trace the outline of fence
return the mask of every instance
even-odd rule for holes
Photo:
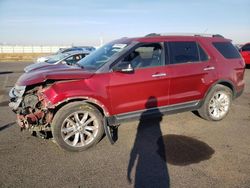
[[[0,45],[0,53],[53,53],[57,51],[61,48],[66,48],[70,46],[42,46],[34,45],[30,46],[12,45]]]

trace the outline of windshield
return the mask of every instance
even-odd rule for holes
[[[116,54],[124,49],[124,48],[129,45],[125,43],[118,43],[112,42],[110,43],[105,45],[93,52],[89,55],[84,58],[77,63],[78,64],[82,67],[87,70],[95,71],[99,69],[100,67],[106,63]]]
[[[52,64],[57,62],[57,61],[61,60],[66,57],[70,55],[66,53],[67,54],[58,53],[60,54],[58,54],[51,56],[50,57],[46,62],[47,63],[48,63]]]

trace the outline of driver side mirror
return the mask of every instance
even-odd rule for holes
[[[134,72],[134,68],[132,66],[130,62],[122,62],[121,64],[113,68],[113,71],[117,72],[128,73],[133,73]]]

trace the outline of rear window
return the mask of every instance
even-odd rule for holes
[[[250,51],[250,44],[247,44],[245,45],[240,49],[243,51]]]
[[[238,51],[231,43],[232,42],[213,42],[213,45],[225,58],[230,59],[239,58],[241,57]]]

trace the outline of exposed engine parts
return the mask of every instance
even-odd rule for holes
[[[18,123],[22,130],[23,129],[28,129],[34,131],[47,131],[51,130],[49,125],[51,122],[53,115],[51,111],[46,107],[46,104],[43,97],[41,97],[42,86],[40,86],[32,89],[28,91],[26,91],[22,97],[22,100],[19,106],[16,110],[14,110],[17,114],[17,119]],[[19,101],[15,99],[11,101]]]
[[[34,94],[27,94],[29,95],[25,95],[23,101],[22,106],[23,104],[23,108],[27,108],[29,107],[33,109],[35,109],[37,106],[39,102],[38,96]]]

